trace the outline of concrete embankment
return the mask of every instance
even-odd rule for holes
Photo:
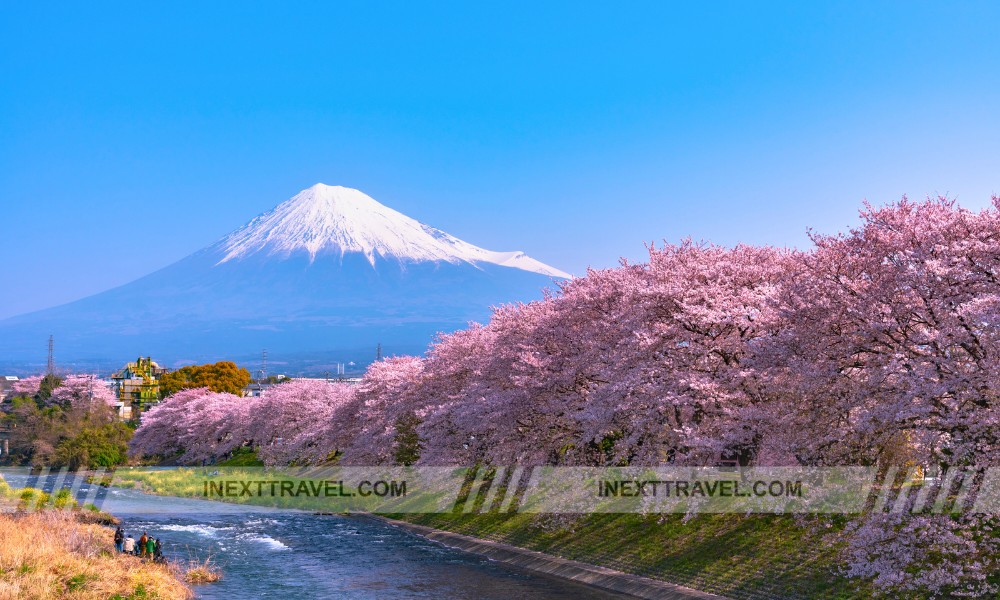
[[[694,590],[666,582],[638,576],[607,568],[561,558],[509,545],[374,515],[364,515],[365,517],[382,521],[442,544],[530,571],[567,579],[610,591],[627,594],[640,598],[664,600],[727,600],[723,597]]]

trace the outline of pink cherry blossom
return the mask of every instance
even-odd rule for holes
[[[68,375],[63,380],[62,384],[53,390],[51,398],[52,402],[79,408],[90,408],[104,406],[113,406],[117,401],[117,396],[108,383],[92,375]]]
[[[15,395],[28,396],[33,396],[39,391],[43,376],[41,375],[35,375],[19,379],[11,388]]]

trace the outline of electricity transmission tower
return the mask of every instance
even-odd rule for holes
[[[48,341],[47,369],[47,375],[54,375],[54,339],[52,335],[50,335]]]

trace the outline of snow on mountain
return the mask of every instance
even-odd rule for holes
[[[472,264],[489,263],[561,278],[571,278],[569,274],[544,264],[520,252],[494,252],[468,243],[437,229],[430,227],[387,207],[357,189],[319,183],[303,191],[224,238],[217,245],[223,256],[219,264],[234,260],[241,260],[256,254],[285,257],[301,252],[307,253],[312,262],[319,255],[330,254],[342,256],[348,253],[362,253],[374,268],[377,257],[396,260],[401,263],[426,261],[463,262]]]
[[[312,366],[320,355],[366,363],[380,342],[388,353],[421,353],[437,333],[453,331],[489,318],[492,305],[537,299],[565,273],[518,252],[491,252],[409,218],[354,189],[319,184],[303,191],[210,246],[138,280],[65,305],[0,320],[0,366],[44,362],[46,341],[51,333],[56,339],[58,361],[107,366],[148,354],[171,366],[182,362],[233,359],[257,354],[261,348],[289,357],[297,353]]]

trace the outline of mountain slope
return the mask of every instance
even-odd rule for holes
[[[0,363],[42,362],[48,334],[56,336],[58,362],[67,363],[120,362],[138,354],[151,355],[169,364],[253,355],[266,346],[272,355],[333,352],[343,360],[366,362],[379,342],[390,352],[420,352],[437,332],[458,329],[472,320],[486,320],[491,305],[539,298],[543,288],[568,275],[518,252],[494,252],[473,245],[396,212],[354,189],[316,184],[210,246],[174,264],[128,284],[65,305],[0,321]],[[366,355],[351,355],[363,348]]]
[[[215,246],[224,255],[220,263],[261,254],[286,258],[297,253],[307,253],[311,261],[322,254],[343,256],[348,253],[361,253],[374,267],[377,257],[405,262],[440,261],[452,263],[490,263],[568,279],[568,274],[543,264],[519,252],[494,252],[472,245],[446,233],[423,224],[383,205],[358,190],[337,186],[316,184],[227,236]]]

